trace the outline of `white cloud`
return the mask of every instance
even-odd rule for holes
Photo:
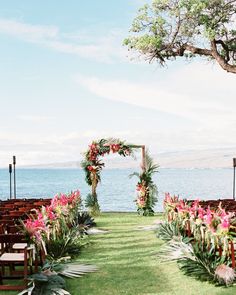
[[[48,26],[36,25],[28,24],[14,20],[10,19],[0,19],[0,33],[2,33],[10,35],[21,38],[26,41],[30,41],[32,42],[42,40],[46,38],[53,38],[57,37],[59,31],[57,27],[53,26]]]
[[[51,120],[55,118],[53,117],[48,116],[32,115],[21,115],[17,117],[19,118],[18,119],[25,121],[32,122],[39,122],[39,123],[51,121]]]
[[[139,142],[147,144],[154,151],[177,151],[196,150],[222,148],[234,148],[236,145],[236,139],[234,135],[236,132],[236,121],[235,117],[236,101],[235,76],[228,74],[215,66],[214,70],[211,66],[194,63],[187,66],[171,71],[160,77],[159,72],[150,79],[141,83],[128,80],[119,80],[105,79],[98,77],[85,77],[77,76],[75,79],[79,85],[84,87],[98,98],[101,98],[159,111],[168,114],[168,127],[165,126],[165,119],[162,119],[162,125],[154,125],[150,128],[139,128],[139,133],[132,130],[124,136],[129,142]],[[176,116],[185,119],[186,125],[178,126]]]
[[[116,61],[124,60],[126,56],[126,50],[121,46],[123,38],[121,32],[117,30],[112,30],[108,31],[106,36],[101,37],[97,36],[92,32],[81,32],[81,37],[79,31],[75,34],[71,33],[66,34],[60,32],[59,28],[55,26],[35,25],[11,19],[6,19],[0,18],[0,33],[16,37],[26,42],[35,43],[39,45],[62,53],[71,54],[101,62],[110,63]]]
[[[182,68],[178,68],[173,74],[173,71],[162,80],[154,76],[152,80],[147,82],[139,83],[127,80],[114,80],[104,79],[97,77],[85,77],[77,76],[75,79],[77,83],[83,86],[98,97],[146,108],[154,109],[159,111],[176,115],[193,120],[199,123],[199,126],[219,127],[227,125],[231,122],[235,122],[235,111],[236,103],[235,98],[236,94],[236,90],[234,86],[235,81],[235,77],[226,73],[222,73],[222,70],[213,70],[209,67],[199,64],[192,64]]]

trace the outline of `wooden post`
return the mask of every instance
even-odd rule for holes
[[[95,199],[96,193],[97,181],[96,174],[97,173],[93,173],[92,184],[92,194]]]
[[[222,257],[222,247],[220,245],[218,251],[219,249],[219,256]]]
[[[187,233],[188,237],[191,237],[191,231],[190,224],[190,220],[188,220],[187,223]]]
[[[145,145],[143,145],[141,146],[142,150],[142,169],[144,173],[146,171],[146,167],[145,154]]]

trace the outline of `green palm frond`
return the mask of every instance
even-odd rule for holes
[[[147,172],[152,175],[153,174],[158,172],[159,165],[154,163],[154,161],[152,157],[150,155],[148,149],[145,154],[145,164],[146,168],[145,166]]]
[[[51,288],[51,293],[48,294],[52,295],[70,295],[72,294],[67,291],[61,288],[53,288],[52,290]]]
[[[35,274],[31,276],[31,281],[28,288],[24,290],[17,295],[26,295],[24,294],[31,295],[71,295],[69,292],[65,290],[66,285],[65,281],[62,277],[72,278],[70,279],[78,278],[88,273],[94,272],[98,270],[96,266],[92,265],[88,265],[73,263],[62,263],[55,261],[51,262],[47,262],[44,266],[41,273]],[[57,261],[62,261],[61,259]]]
[[[194,260],[194,251],[189,239],[181,236],[174,236],[172,240],[171,240],[167,243],[163,245],[158,253],[158,257],[162,262],[166,262],[179,261],[183,259],[187,259],[188,258]]]
[[[221,257],[216,256],[213,250],[209,250],[201,247],[199,247],[196,243],[193,248],[193,257],[185,257],[179,260],[178,263],[181,270],[187,275],[193,277],[202,281],[214,281],[215,277],[215,271],[218,265],[225,261],[225,257]]]
[[[130,177],[128,178],[132,178],[134,176],[138,177],[139,179],[140,175],[138,172],[134,172],[128,176]]]
[[[161,239],[166,242],[172,241],[171,240],[175,237],[181,236],[180,235],[180,228],[177,222],[165,222],[160,224],[157,230],[157,237]]]
[[[96,266],[92,265],[88,265],[72,263],[70,264],[66,264],[62,266],[62,270],[61,270],[57,273],[59,274],[66,277],[71,278],[78,278],[87,273],[89,273],[97,271],[98,269]]]
[[[222,263],[228,264],[227,258],[223,256],[221,257],[217,256],[214,249],[209,250],[201,244],[201,245],[196,244],[192,244],[192,239],[187,237],[175,236],[170,240],[169,239],[173,233],[177,233],[175,229],[166,227],[164,231],[162,226],[161,234],[168,242],[163,245],[158,253],[158,257],[162,262],[166,262],[177,261],[180,269],[187,275],[196,279],[203,281],[212,281],[222,284],[226,284],[224,280],[217,280],[215,273],[217,266],[224,264]]]

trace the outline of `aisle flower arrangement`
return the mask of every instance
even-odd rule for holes
[[[23,231],[28,238],[30,243],[34,243],[35,245],[37,264],[41,260],[41,265],[39,273],[33,274],[30,278],[29,287],[19,294],[70,294],[66,289],[66,283],[63,277],[72,278],[78,278],[87,273],[97,271],[96,266],[79,264],[71,259],[79,254],[81,246],[86,243],[86,230],[91,226],[95,225],[94,221],[87,212],[81,212],[81,198],[79,190],[66,194],[58,194],[51,200],[50,205],[43,207],[39,210],[36,210],[27,220],[22,221]]]
[[[174,259],[178,261],[181,269],[187,274],[202,279],[217,281],[217,283],[223,283],[227,285],[232,284],[236,278],[235,267],[235,251],[234,247],[236,231],[236,223],[235,214],[230,212],[226,212],[220,202],[216,210],[209,207],[203,208],[200,204],[199,200],[191,201],[187,201],[171,195],[167,193],[164,200],[164,206],[167,222],[162,224],[159,230],[159,237],[164,239],[167,243],[164,247],[164,252],[170,257],[175,257]]]
[[[199,199],[192,202],[189,202],[182,200],[175,196],[170,196],[170,194],[166,194],[164,201],[164,206],[169,222],[174,221],[178,223],[179,227],[186,230],[189,236],[193,236],[196,240],[206,244],[207,246],[212,247],[220,248],[220,253],[222,250],[222,255],[230,255],[231,251],[231,243],[230,243],[235,235],[235,213],[228,213],[222,208],[221,202],[216,210],[214,210],[209,207],[209,205],[207,209],[202,208],[199,204]]]
[[[35,210],[34,214],[33,214],[26,220],[22,222],[23,227],[25,233],[30,240],[37,245],[41,245],[42,241],[46,244],[52,239],[52,235],[59,239],[63,231],[69,231],[72,225],[73,220],[75,219],[81,205],[81,198],[79,190],[66,194],[59,194],[55,196],[51,201],[50,205],[43,207],[39,210]]]

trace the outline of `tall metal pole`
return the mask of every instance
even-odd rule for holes
[[[10,199],[12,199],[12,164],[9,164],[9,168],[10,182]]]
[[[236,162],[236,158],[233,158],[233,198],[235,201],[235,178],[236,174],[235,176]]]
[[[16,199],[16,173],[15,169],[16,163],[16,156],[13,156],[13,170],[14,184],[14,199]]]

